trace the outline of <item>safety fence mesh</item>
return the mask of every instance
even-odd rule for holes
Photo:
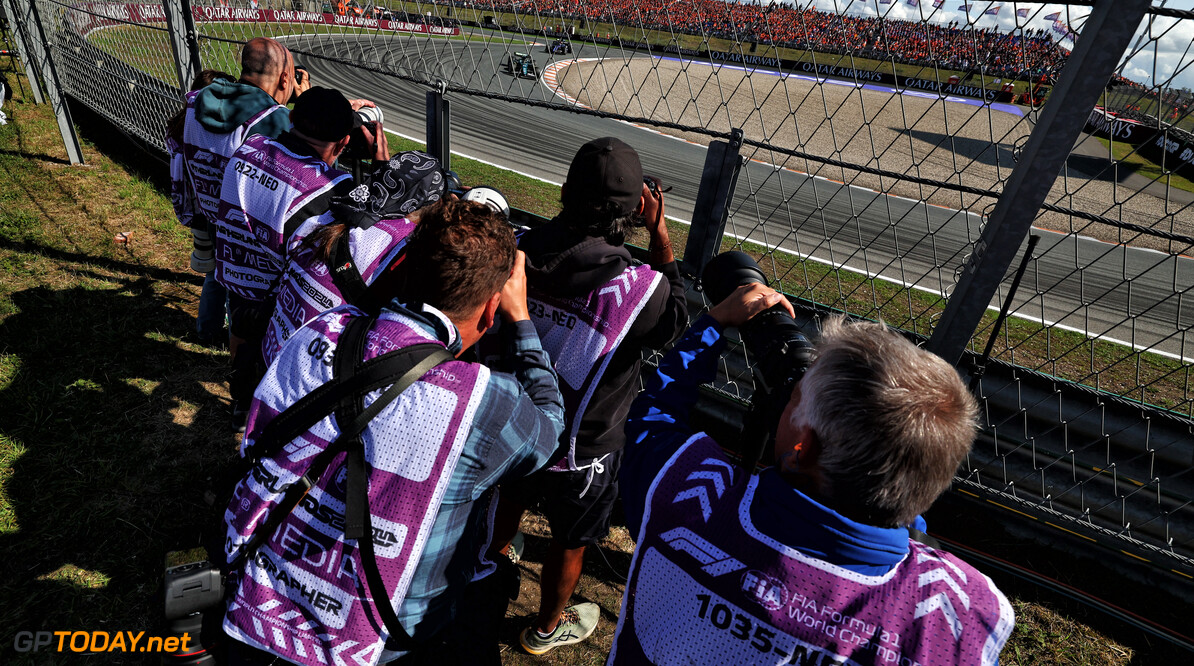
[[[511,117],[516,125],[465,128],[453,119],[455,133],[488,132],[515,154],[535,155],[537,122],[561,112],[633,121],[647,134],[674,136],[662,158],[677,189],[668,212],[690,221],[706,145],[742,129],[744,161],[728,216],[726,244],[754,255],[780,288],[827,311],[880,320],[921,337],[931,333],[1046,104],[1065,102],[1050,95],[1092,10],[1091,3],[961,3],[956,0],[799,0],[795,2],[727,2],[720,0],[543,0],[439,2],[218,2],[199,0],[189,11],[202,66],[236,73],[241,43],[258,36],[278,37],[321,80],[421,119],[422,91],[435,87]],[[978,353],[994,335],[993,367],[975,389],[983,401],[986,437],[959,474],[964,482],[1057,512],[1074,523],[1152,549],[1187,572],[1194,556],[1194,445],[1191,364],[1194,357],[1194,221],[1193,14],[1161,5],[1151,8],[1034,222],[1037,244],[1004,326],[994,329],[1011,273],[970,343]],[[162,3],[111,4],[36,0],[66,90],[155,147],[179,101],[178,76]],[[717,389],[746,400],[753,389],[748,359],[730,356]]]

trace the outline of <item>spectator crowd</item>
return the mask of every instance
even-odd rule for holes
[[[719,37],[743,43],[754,43],[830,53],[850,53],[854,55],[915,65],[932,65],[965,71],[980,69],[991,76],[1036,80],[1042,73],[1052,76],[1059,71],[1070,53],[1041,29],[1004,33],[995,28],[979,28],[971,24],[950,23],[946,25],[875,17],[853,16],[786,5],[714,0],[527,0],[510,2],[477,1],[466,3],[444,3],[497,12],[515,12],[523,16],[607,23],[673,33]]]
[[[618,503],[637,540],[609,664],[756,663],[995,664],[1015,622],[1008,601],[989,578],[934,543],[921,516],[949,484],[974,441],[977,405],[953,367],[880,324],[830,320],[776,421],[765,469],[744,468],[689,422],[700,384],[709,381],[727,344],[725,330],[794,314],[785,296],[758,282],[741,285],[693,322],[665,220],[665,186],[643,172],[639,152],[617,137],[601,137],[581,144],[562,180],[560,215],[531,229],[511,224],[509,205],[495,188],[465,186],[433,156],[413,150],[391,154],[376,104],[314,84],[282,43],[258,37],[244,45],[239,76],[205,71],[169,126],[174,207],[195,237],[192,268],[207,275],[197,326],[202,342],[230,346],[231,427],[243,433],[240,467],[211,556],[223,564],[225,597],[204,610],[220,620],[224,639],[205,642],[227,664],[499,664],[500,625],[520,580],[520,519],[529,508],[545,515],[552,535],[539,580],[539,611],[518,632],[519,647],[535,656],[589,639],[603,618],[600,606],[573,598],[587,549],[606,537]],[[672,346],[639,394],[642,350]],[[634,259],[623,241],[634,226],[650,237],[645,262]]]

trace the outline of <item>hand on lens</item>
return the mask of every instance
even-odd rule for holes
[[[739,287],[725,299],[710,309],[709,314],[723,327],[740,326],[755,316],[779,304],[791,315],[795,315],[791,303],[780,293],[760,283],[752,283]]]
[[[515,261],[511,274],[502,289],[498,311],[504,321],[511,322],[529,319],[526,294],[527,290],[525,270],[526,254],[519,249],[516,253]]]
[[[648,232],[654,237],[658,232],[659,227],[667,227],[664,223],[664,203],[662,195],[658,188],[652,189],[648,184],[644,183],[642,193],[643,210],[641,214]]]
[[[389,160],[388,142],[387,135],[381,122],[379,121],[373,127],[375,130],[375,136],[372,137],[375,148],[373,159],[378,162]]]

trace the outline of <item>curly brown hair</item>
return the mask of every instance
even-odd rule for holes
[[[468,315],[501,290],[513,267],[517,248],[513,231],[505,220],[485,203],[442,200],[420,211],[419,221],[409,238],[402,258],[374,283],[373,287],[383,293],[391,294],[406,302],[422,302],[437,308],[452,318]]]

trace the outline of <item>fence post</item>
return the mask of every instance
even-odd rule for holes
[[[54,110],[67,155],[72,164],[83,164],[84,160],[67,101],[63,93],[51,55],[51,49],[37,6],[37,0],[31,0],[29,5],[30,11],[25,18],[31,20],[37,30],[30,29],[28,42],[45,86],[47,95]]]
[[[197,32],[190,0],[163,0],[163,8],[174,57],[175,66],[179,81],[180,91],[184,95],[190,90],[197,75],[202,70],[197,39]]]
[[[23,64],[32,92],[35,104],[44,104],[46,100],[43,95],[41,81],[29,42],[32,40],[26,26],[28,17],[22,16],[15,0],[9,0],[5,8],[12,22],[11,31],[17,47],[20,59]]]
[[[450,101],[443,96],[446,89],[446,82],[440,80],[435,90],[428,91],[426,97],[426,141],[427,153],[440,161],[441,168],[446,171],[450,169]]]
[[[736,128],[731,131],[730,141],[710,141],[703,169],[683,258],[686,274],[699,276],[705,265],[719,251],[742,162],[740,151],[744,135],[742,130]]]
[[[1014,170],[964,268],[962,275],[926,347],[951,363],[957,363],[1009,268],[1091,111],[1127,47],[1149,4],[1149,0],[1097,0],[1055,87],[1047,102]]]

